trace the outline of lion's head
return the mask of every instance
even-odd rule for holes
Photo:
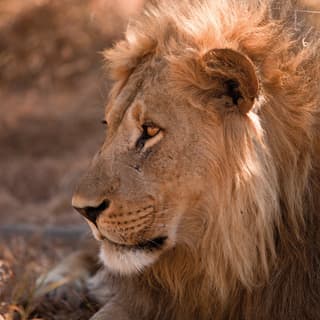
[[[152,8],[129,27],[126,38],[105,54],[115,83],[106,109],[105,119],[107,126],[105,142],[94,158],[90,167],[76,189],[72,204],[87,220],[97,240],[101,242],[101,256],[106,266],[112,270],[128,274],[167,260],[168,271],[176,256],[184,261],[175,265],[183,274],[189,263],[201,272],[202,268],[214,278],[219,289],[229,288],[228,284],[236,279],[246,285],[252,285],[268,274],[268,269],[275,254],[275,234],[279,221],[279,194],[287,192],[279,185],[283,177],[289,181],[295,177],[278,166],[290,168],[291,162],[286,153],[279,153],[279,144],[291,151],[303,143],[290,134],[291,126],[286,124],[286,115],[283,111],[285,93],[277,92],[280,101],[277,108],[273,95],[281,80],[290,83],[289,74],[301,59],[298,55],[286,58],[283,54],[290,46],[289,38],[275,22],[268,23],[264,9],[250,11],[250,5],[230,1],[226,9],[223,4],[203,1],[206,5],[192,5],[192,17],[179,5],[172,2],[169,7]],[[239,15],[224,16],[232,7]],[[272,123],[262,130],[261,119]],[[209,10],[216,13],[213,18],[208,15]],[[295,117],[304,117],[296,110]],[[287,205],[283,196],[282,205]],[[299,202],[293,205],[299,209]]]

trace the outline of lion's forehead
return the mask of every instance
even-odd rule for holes
[[[105,118],[109,124],[114,124],[114,126],[118,126],[124,117],[128,109],[137,109],[136,112],[146,112],[151,116],[156,116],[160,114],[162,110],[167,112],[168,102],[173,100],[168,89],[167,79],[164,64],[156,63],[158,64],[150,66],[146,62],[147,66],[142,66],[142,68],[132,73],[117,94],[112,97],[106,107],[105,114]],[[140,108],[136,108],[137,104]]]

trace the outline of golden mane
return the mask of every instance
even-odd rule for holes
[[[232,113],[224,119],[225,150],[218,150],[219,158],[208,148],[208,160],[213,170],[207,175],[216,183],[212,186],[220,198],[214,200],[209,188],[207,200],[199,216],[208,226],[199,243],[186,243],[165,256],[147,271],[139,281],[144,281],[150,285],[168,288],[175,301],[190,301],[190,306],[200,305],[192,302],[201,299],[202,308],[200,312],[211,312],[210,305],[215,295],[222,305],[232,305],[243,288],[250,291],[266,282],[270,275],[292,264],[313,272],[308,260],[309,232],[319,205],[317,197],[319,177],[320,91],[320,42],[309,33],[308,46],[303,46],[302,37],[296,34],[290,21],[273,18],[271,1],[255,0],[249,1],[233,0],[225,1],[163,1],[158,5],[149,4],[141,17],[130,23],[124,40],[119,42],[105,54],[116,88],[120,88],[136,67],[149,56],[160,56],[166,59],[170,71],[168,75],[174,94],[186,97],[195,106],[206,99],[208,85],[203,79],[199,63],[204,54],[214,48],[228,48],[239,51],[251,59],[256,69],[260,85],[259,98],[256,102],[254,108],[242,122]],[[205,132],[208,146],[213,138],[210,132]],[[219,208],[212,208],[212,203],[219,203]],[[234,303],[234,311],[239,306]],[[196,224],[194,232],[199,231]]]

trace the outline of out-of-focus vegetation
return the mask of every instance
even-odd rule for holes
[[[102,50],[122,36],[128,16],[141,8],[141,1],[131,1],[101,0],[70,0],[66,1],[46,0],[1,0],[0,5],[0,132],[0,212],[5,212],[1,217],[1,223],[72,223],[80,220],[74,215],[70,214],[70,197],[74,181],[83,169],[103,138],[103,127],[99,125],[108,92],[108,83],[103,72],[103,61]]]
[[[99,64],[98,52],[109,45],[111,41],[120,36],[125,24],[125,16],[131,13],[135,1],[130,1],[131,7],[118,1],[83,0],[55,1],[46,0],[36,1],[24,0],[0,1],[0,86],[8,86],[12,88],[24,88],[32,86],[43,88],[54,85],[68,85],[77,81],[77,77]]]
[[[312,26],[316,28],[320,31],[320,1],[318,0],[298,0],[298,7],[299,9],[307,11],[308,12],[303,12],[297,13],[301,15],[302,15],[310,21]]]

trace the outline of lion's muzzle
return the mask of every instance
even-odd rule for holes
[[[159,228],[155,228],[154,224],[156,213],[156,207],[153,200],[150,196],[142,201],[129,202],[122,204],[106,199],[96,205],[86,206],[84,199],[79,196],[73,196],[73,206],[81,215],[85,217],[92,229],[94,234],[97,239],[107,241],[114,245],[125,247],[129,249],[139,249],[143,250],[150,249],[157,249],[161,247],[167,238],[165,234],[159,233]]]

